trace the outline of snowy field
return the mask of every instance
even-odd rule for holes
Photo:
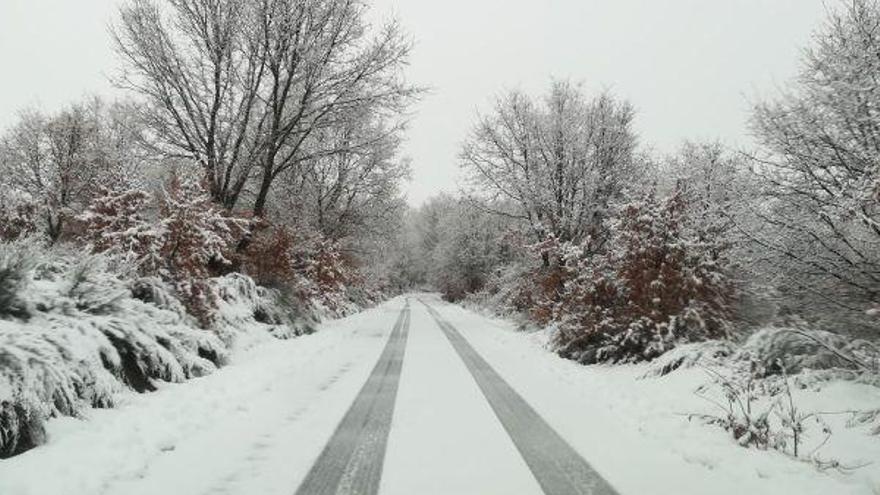
[[[399,298],[357,315],[324,324],[316,334],[284,342],[268,342],[238,354],[231,365],[211,375],[181,384],[166,385],[151,395],[126,394],[119,409],[93,411],[87,420],[64,418],[49,422],[49,443],[15,458],[0,461],[0,495],[176,494],[291,494],[300,484],[374,367],[405,301]],[[561,359],[544,349],[543,334],[514,333],[513,325],[446,304],[429,295],[418,295],[441,313],[528,403],[622,494],[880,494],[880,442],[862,430],[839,427],[821,454],[856,464],[876,461],[847,475],[817,469],[774,452],[739,448],[723,430],[686,420],[685,414],[710,410],[709,405],[692,392],[708,378],[700,369],[678,371],[666,377],[642,379],[648,366],[586,367]],[[542,491],[469,373],[425,307],[411,295],[411,321],[380,491],[385,494],[538,494]],[[836,383],[817,391],[795,391],[800,405],[806,409],[870,408],[880,403],[880,391],[860,384]]]

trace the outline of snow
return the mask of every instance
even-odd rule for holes
[[[179,384],[166,384],[153,394],[124,393],[116,410],[93,410],[86,420],[64,418],[51,420],[48,425],[49,443],[16,457],[0,461],[0,491],[3,495],[128,494],[173,493],[177,495],[209,493],[290,494],[306,473],[375,364],[403,301],[399,298],[373,310],[322,325],[319,333],[291,340],[264,342],[234,357],[232,364],[210,375]]]
[[[775,451],[761,451],[739,447],[725,431],[686,418],[686,414],[710,411],[711,406],[694,394],[694,390],[708,381],[706,374],[698,368],[682,370],[661,378],[642,378],[650,368],[649,364],[614,366],[584,366],[560,358],[545,349],[547,337],[544,332],[517,333],[513,323],[479,315],[456,306],[443,305],[441,312],[513,387],[622,494],[769,494],[856,494],[873,495],[880,492],[880,442],[863,428],[846,429],[842,424],[833,425],[834,436],[821,451],[822,456],[854,464],[871,463],[849,475],[829,471],[821,472],[809,464],[793,460]],[[880,389],[859,383],[840,382],[827,385],[820,390],[794,390],[797,403],[804,411],[837,411],[843,409],[876,409],[880,404]],[[846,417],[839,417],[838,423],[845,423]]]
[[[539,495],[543,493],[465,366],[447,339],[421,304],[411,299],[412,312],[409,339],[400,380],[393,425],[389,438],[380,494],[385,495],[508,495]]]
[[[163,384],[155,394],[118,393],[116,409],[92,410],[86,419],[58,418],[48,422],[49,443],[0,463],[0,495],[201,494],[290,494],[296,489],[320,453],[376,363],[405,299],[399,297],[378,307],[347,318],[319,325],[317,333],[292,340],[256,343],[232,354],[230,365],[210,375],[180,383]],[[738,447],[725,431],[684,417],[688,413],[708,411],[710,406],[692,392],[709,380],[699,368],[682,369],[661,378],[644,378],[651,365],[584,366],[562,359],[545,349],[547,334],[516,332],[514,323],[486,317],[439,301],[436,296],[418,295],[431,303],[550,425],[622,494],[803,494],[868,495],[880,492],[880,442],[863,428],[843,428],[846,418],[832,418],[834,437],[820,452],[848,463],[875,462],[848,475],[818,469],[775,452]],[[412,317],[381,486],[382,495],[413,494],[540,494],[540,488],[465,367],[425,309],[411,296]],[[795,390],[796,400],[805,411],[848,408],[867,409],[880,405],[880,389],[851,382],[832,382],[818,389]]]

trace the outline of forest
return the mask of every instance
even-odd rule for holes
[[[740,445],[781,450],[796,458],[804,421],[791,403],[777,421],[735,404],[758,399],[753,380],[765,380],[790,399],[789,383],[849,380],[880,386],[880,5],[873,0],[851,0],[832,8],[803,53],[796,78],[751,104],[749,131],[755,145],[734,148],[719,141],[683,141],[677,152],[663,155],[645,146],[637,128],[637,104],[579,81],[550,78],[542,95],[514,89],[485,97],[492,105],[466,125],[457,161],[467,180],[460,191],[410,206],[404,194],[412,163],[402,150],[412,110],[431,90],[409,81],[407,68],[415,43],[398,19],[378,25],[366,21],[366,0],[125,0],[112,26],[112,41],[123,69],[113,80],[127,98],[86,97],[54,112],[24,107],[0,140],[0,458],[15,456],[46,442],[46,420],[114,406],[119,390],[154,391],[161,382],[183,382],[225,367],[239,345],[312,334],[324,319],[345,317],[407,292],[439,292],[446,301],[515,322],[521,332],[547,332],[547,351],[584,365],[626,365],[648,361],[659,376],[684,368],[722,363],[734,372],[712,377],[729,412],[701,419],[726,429]],[[860,413],[858,421],[880,433],[880,406]]]

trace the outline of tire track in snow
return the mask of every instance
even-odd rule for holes
[[[445,320],[436,310],[420,299],[446,336],[468,369],[495,413],[532,472],[546,495],[617,495],[616,491],[491,367],[453,326]]]
[[[378,493],[387,443],[406,343],[410,318],[409,300],[401,312],[387,343],[375,367],[326,446],[298,489],[295,495],[365,495]]]

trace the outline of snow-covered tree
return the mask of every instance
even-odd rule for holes
[[[205,328],[211,325],[217,298],[207,281],[211,277],[227,272],[232,268],[237,243],[249,225],[249,221],[229,215],[211,200],[210,196],[197,180],[175,175],[167,182],[155,204],[151,204],[151,196],[140,189],[104,190],[94,198],[85,211],[78,218],[83,228],[82,239],[88,243],[95,252],[107,252],[121,256],[134,264],[141,275],[158,277],[172,285],[188,310]]]
[[[482,290],[486,285],[489,278],[502,261],[503,251],[501,240],[504,233],[504,225],[497,217],[467,202],[458,201],[441,219],[438,228],[442,233],[431,258],[432,269],[429,273],[436,287],[442,291],[447,299],[458,300],[469,294]]]
[[[398,157],[401,140],[400,128],[383,122],[369,122],[370,116],[366,115],[314,133],[319,145],[336,151],[317,156],[307,161],[298,173],[287,174],[279,182],[271,216],[278,221],[289,221],[288,212],[297,211],[295,221],[307,224],[327,238],[343,244],[352,250],[358,250],[376,238],[386,238],[395,234],[404,205],[399,185],[409,175],[409,162]]]
[[[99,191],[83,213],[76,217],[82,224],[82,239],[89,243],[95,252],[106,252],[121,256],[135,265],[142,274],[158,274],[163,267],[164,261],[161,255],[161,248],[164,241],[165,229],[147,217],[148,211],[152,206],[150,193],[137,189],[114,190],[104,189]]]
[[[634,156],[637,139],[632,128],[634,111],[630,103],[618,101],[606,93],[588,100],[579,87],[567,82],[555,82],[544,99],[538,102],[519,92],[509,93],[498,100],[492,113],[481,118],[465,145],[461,155],[462,163],[472,180],[476,195],[515,204],[517,208],[511,215],[528,223],[536,240],[541,241],[550,237],[563,241],[580,241],[590,238],[597,251],[608,238],[603,226],[612,204],[620,195],[633,175],[636,160]]]
[[[800,74],[787,91],[774,100],[757,104],[751,126],[762,147],[755,159],[755,169],[765,185],[763,202],[756,207],[756,213],[764,222],[763,228],[751,233],[754,240],[775,255],[780,288],[793,296],[788,302],[801,311],[859,315],[880,301],[880,170],[880,87],[876,75],[880,69],[880,37],[876,28],[880,21],[880,4],[873,0],[854,0],[841,8],[830,12],[828,20],[805,55]]]
[[[396,116],[419,92],[406,83],[401,74],[411,47],[395,21],[372,30],[365,20],[366,3],[359,0],[272,0],[253,2],[226,0],[130,0],[124,4],[116,31],[117,47],[128,66],[122,82],[148,99],[149,120],[167,154],[190,158],[202,167],[212,199],[228,208],[235,207],[246,193],[257,217],[265,215],[276,181],[286,174],[299,172],[312,160],[336,151],[314,135],[363,113]]]
[[[107,104],[98,99],[92,99],[85,103],[73,105],[55,114],[47,115],[34,110],[22,112],[17,123],[0,139],[0,185],[11,195],[27,195],[33,202],[39,229],[53,243],[65,233],[70,219],[85,206],[101,186],[115,187],[135,179],[138,175],[142,152],[138,151],[140,128],[133,116],[133,109],[126,103]]]
[[[220,207],[213,203],[206,189],[194,179],[182,179],[176,176],[167,183],[159,202],[159,219],[163,233],[163,244],[162,253],[166,263],[166,270],[178,277],[191,278],[204,278],[221,271],[232,264],[232,254],[235,244],[247,226],[244,220],[227,215]]]

